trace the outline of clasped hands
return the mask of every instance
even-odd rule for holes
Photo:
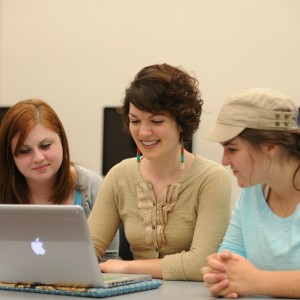
[[[213,254],[207,257],[207,265],[200,270],[203,275],[204,284],[214,297],[237,298],[240,296],[244,296],[254,294],[256,290],[257,278],[260,270],[256,268],[245,258],[237,254],[225,250],[222,252]]]

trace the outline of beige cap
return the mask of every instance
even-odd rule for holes
[[[253,88],[251,89],[243,90],[232,93],[225,102],[220,111],[216,122],[213,127],[209,130],[205,136],[209,140],[219,142],[224,142],[234,138],[242,132],[246,128],[250,128],[264,130],[283,130],[294,131],[298,129],[297,120],[299,109],[290,98],[278,91],[266,88]]]

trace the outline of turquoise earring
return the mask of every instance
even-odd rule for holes
[[[183,132],[180,133],[181,137],[181,169],[182,171],[185,167],[185,162],[184,164],[185,159],[184,154],[184,147],[183,136]]]
[[[139,148],[137,146],[137,162],[140,162],[141,154],[141,152]]]

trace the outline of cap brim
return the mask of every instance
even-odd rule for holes
[[[211,129],[206,133],[204,137],[209,140],[211,141],[218,142],[225,142],[234,138],[242,132],[245,128],[245,127],[234,126],[224,125],[219,123],[215,123]]]

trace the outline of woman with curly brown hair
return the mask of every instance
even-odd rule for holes
[[[121,224],[123,225],[134,259],[129,261],[111,259],[99,265],[103,272],[124,273],[147,273],[156,278],[162,278],[166,280],[203,280],[199,269],[205,265],[207,255],[217,250],[225,232],[230,218],[230,194],[231,190],[229,176],[223,167],[202,157],[191,153],[184,149],[184,143],[190,141],[193,134],[199,126],[203,102],[198,87],[198,81],[183,70],[166,64],[146,66],[137,75],[126,91],[122,106],[117,109],[123,116],[125,128],[129,130],[137,146],[137,157],[124,160],[111,169],[104,180],[88,222],[97,255],[101,257]],[[117,140],[116,147],[122,147]]]

